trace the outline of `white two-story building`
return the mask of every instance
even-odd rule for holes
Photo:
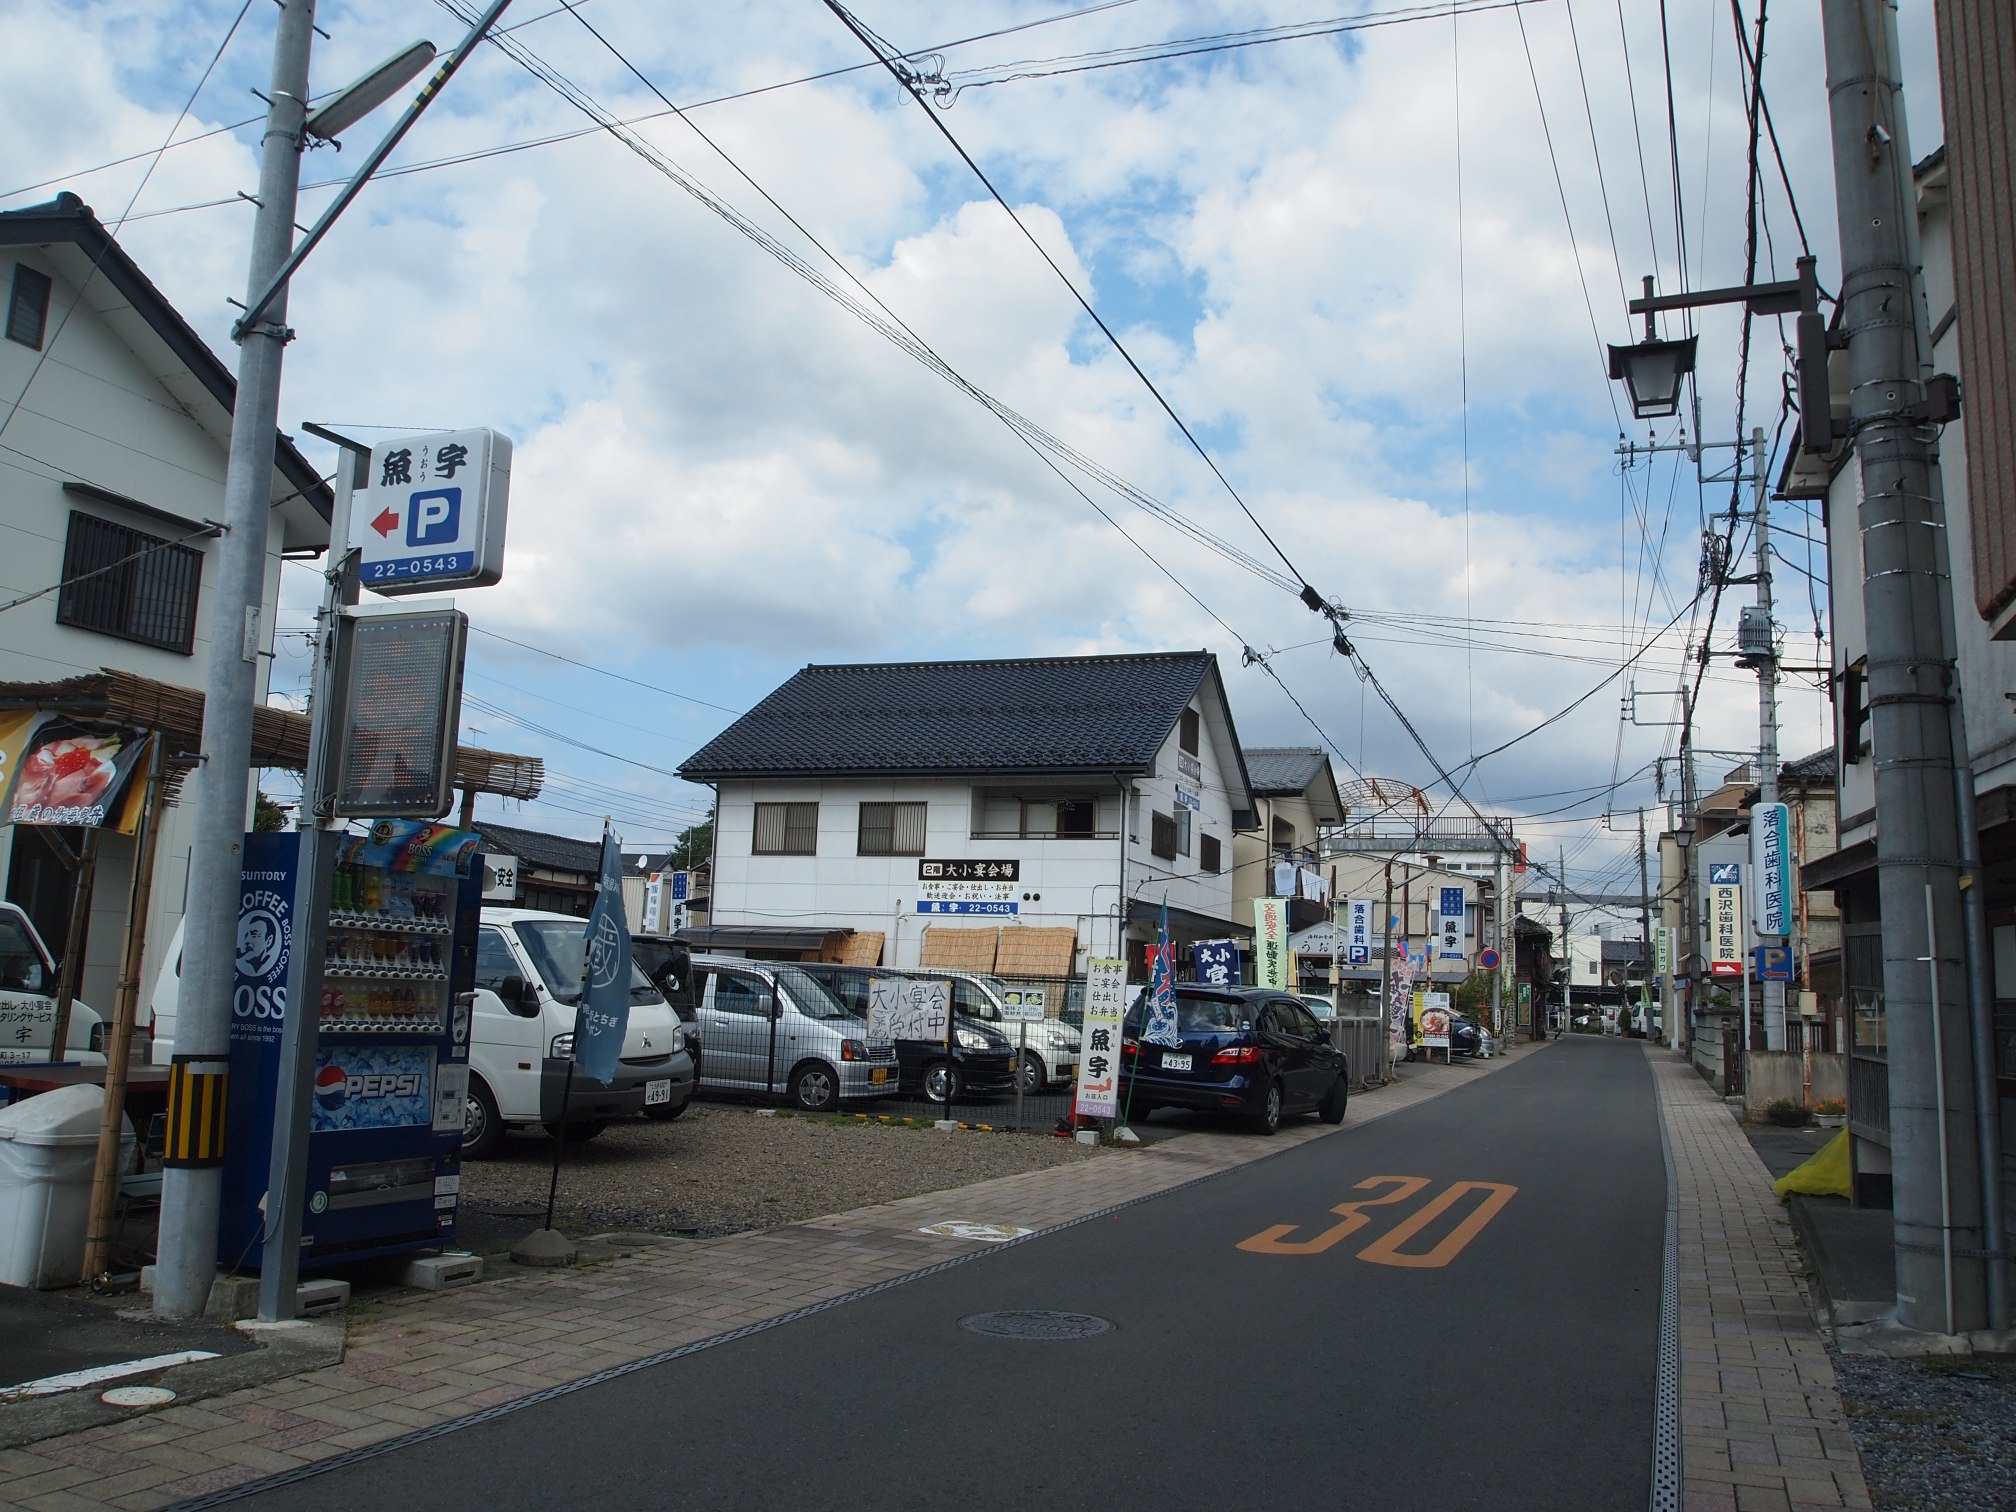
[[[1197,651],[1045,659],[805,667],[681,766],[681,776],[717,790],[709,935],[718,943],[812,951],[823,936],[851,930],[847,959],[891,966],[956,963],[1008,972],[1039,961],[1041,976],[1083,971],[1088,956],[1119,956],[1138,979],[1166,908],[1172,940],[1251,939],[1253,920],[1235,916],[1232,835],[1255,824],[1255,802],[1214,655]]]
[[[57,685],[109,669],[199,691],[213,633],[237,644],[246,632],[235,616],[213,628],[215,563],[235,387],[234,376],[75,194],[0,215],[0,558],[0,684]],[[264,693],[283,556],[317,556],[327,549],[332,491],[287,437],[280,436],[270,483],[270,528],[255,646]],[[56,953],[64,949],[80,829],[0,824],[0,872],[7,897],[28,911]],[[80,995],[103,1012],[112,1008],[135,848],[134,837],[106,832],[100,844]],[[166,810],[156,862],[141,982],[152,983],[185,906],[191,806],[185,801]],[[186,766],[198,753],[177,743],[167,754]]]

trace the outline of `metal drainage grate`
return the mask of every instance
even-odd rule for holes
[[[960,1328],[992,1337],[1028,1340],[1068,1341],[1098,1337],[1114,1330],[1116,1326],[1112,1321],[1091,1315],[1055,1311],[1017,1310],[970,1315],[960,1320]]]

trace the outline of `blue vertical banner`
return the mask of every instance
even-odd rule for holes
[[[1167,903],[1165,895],[1157,944],[1154,950],[1150,976],[1151,984],[1146,1025],[1142,1040],[1171,1048],[1180,1044],[1173,967],[1173,952],[1168,932]]]
[[[621,856],[614,833],[605,825],[596,895],[587,924],[583,963],[584,989],[576,1020],[574,1057],[577,1068],[585,1075],[605,1085],[613,1081],[627,1031],[632,967],[631,941],[622,900]]]

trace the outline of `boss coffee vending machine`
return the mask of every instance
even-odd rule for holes
[[[479,837],[470,831],[404,820],[379,820],[339,841],[321,930],[298,930],[293,916],[300,838],[296,833],[246,836],[231,1046],[228,1127],[219,1259],[227,1267],[257,1268],[270,1238],[269,1157],[285,1015],[305,1008],[316,1027],[300,1224],[301,1269],[453,1242],[459,1194],[460,1147],[469,1077],[470,991],[481,888]],[[285,1000],[293,944],[320,937],[323,962],[315,1000],[298,1006]]]

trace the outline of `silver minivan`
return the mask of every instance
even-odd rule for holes
[[[866,1022],[843,1005],[824,984],[791,963],[694,954],[692,983],[705,1053],[700,1071],[703,1089],[783,1097],[805,1112],[833,1112],[846,1102],[886,1096],[898,1088],[898,1064],[893,1041],[869,1042]]]

